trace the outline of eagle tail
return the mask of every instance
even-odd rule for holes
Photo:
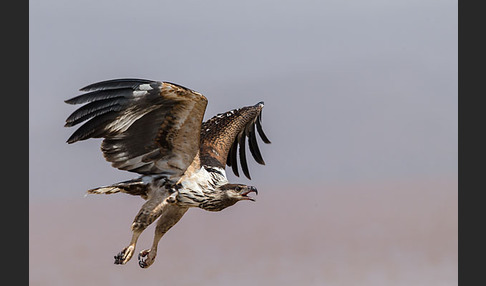
[[[140,196],[145,199],[147,198],[147,184],[141,180],[137,179],[118,183],[113,185],[100,187],[88,190],[86,194],[112,194],[121,192],[124,193],[137,196]]]

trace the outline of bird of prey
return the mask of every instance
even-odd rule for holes
[[[137,240],[146,227],[158,219],[151,248],[141,251],[138,256],[140,267],[146,268],[152,265],[156,256],[158,243],[164,234],[179,221],[189,208],[196,207],[209,211],[220,211],[242,200],[255,200],[248,195],[252,192],[257,193],[257,189],[253,186],[231,183],[227,179],[224,166],[229,165],[239,178],[237,156],[245,177],[251,179],[247,163],[245,143],[248,142],[250,153],[257,163],[264,165],[264,161],[257,143],[257,132],[264,143],[270,143],[262,128],[261,121],[263,102],[219,114],[202,123],[208,99],[198,92],[174,83],[140,79],[114,79],[89,85],[79,90],[85,93],[65,101],[69,104],[84,104],[67,118],[65,126],[69,127],[85,122],[67,140],[68,144],[91,138],[104,138],[101,144],[101,149],[105,159],[111,163],[113,167],[140,174],[138,178],[89,190],[88,194],[111,194],[119,192],[139,196],[146,200],[131,225],[132,235],[129,245],[122,249],[115,257],[115,264],[125,264],[131,259],[136,247]]]

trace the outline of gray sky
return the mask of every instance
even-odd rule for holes
[[[63,127],[65,119],[76,107],[67,105],[63,101],[79,94],[79,88],[91,83],[114,78],[131,77],[175,82],[203,93],[209,100],[206,118],[231,109],[264,101],[263,127],[273,144],[261,146],[267,166],[250,163],[253,185],[261,187],[295,186],[398,179],[457,177],[457,1],[159,1],[73,1],[48,0],[30,2],[30,107],[30,146],[30,198],[34,200],[62,197],[80,197],[86,189],[132,178],[138,175],[114,169],[102,157],[99,140],[89,140],[70,145],[64,142],[75,129]],[[230,180],[247,183],[247,179],[230,176]]]
[[[187,285],[196,283],[209,285],[457,285],[457,224],[458,56],[457,1],[441,0],[380,1],[346,0],[324,1],[194,1],[47,0],[30,2],[30,77],[29,181],[30,187],[29,226],[29,281],[36,285],[134,285],[143,281],[144,285]],[[66,118],[77,108],[63,101],[80,94],[79,88],[95,82],[124,77],[144,78],[178,83],[203,93],[209,100],[206,117],[264,100],[263,127],[273,144],[261,146],[266,167],[249,160],[252,181],[236,177],[228,170],[229,181],[251,184],[260,189],[256,203],[240,203],[220,213],[192,210],[162,239],[156,264],[145,271],[139,268],[135,258],[123,267],[114,265],[112,258],[129,240],[131,222],[143,201],[138,197],[120,195],[83,197],[87,189],[137,177],[134,173],[113,169],[100,152],[100,139],[84,141],[69,145],[65,142],[75,129],[63,127]],[[137,252],[150,245],[155,226],[151,225],[141,237]]]

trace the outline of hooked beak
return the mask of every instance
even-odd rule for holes
[[[242,200],[248,200],[255,201],[255,199],[251,197],[248,196],[249,193],[254,192],[256,196],[257,194],[258,196],[258,191],[255,187],[251,186],[250,186],[245,190],[240,193],[241,197],[242,195]]]

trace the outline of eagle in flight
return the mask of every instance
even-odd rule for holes
[[[264,103],[260,102],[255,105],[239,108],[217,115],[202,123],[208,99],[198,92],[174,83],[139,79],[115,79],[92,84],[80,89],[85,93],[64,102],[71,104],[84,104],[67,118],[65,126],[69,127],[85,122],[67,140],[68,144],[91,138],[104,138],[101,144],[101,149],[106,160],[112,163],[112,167],[140,174],[139,178],[89,190],[88,194],[111,194],[119,192],[139,196],[146,200],[131,225],[132,235],[129,245],[122,249],[115,257],[115,264],[125,264],[133,257],[138,237],[151,223],[158,219],[151,248],[141,251],[138,256],[140,267],[146,268],[152,265],[156,256],[158,243],[164,234],[179,221],[190,207],[197,207],[209,211],[220,211],[242,200],[255,200],[247,194],[258,191],[255,187],[228,182],[225,171],[226,164],[231,167],[235,175],[239,176],[237,156],[245,177],[251,179],[247,163],[245,145],[247,141],[251,155],[260,164],[265,164],[257,143],[257,132],[264,143],[270,143],[261,126],[261,116]]]

